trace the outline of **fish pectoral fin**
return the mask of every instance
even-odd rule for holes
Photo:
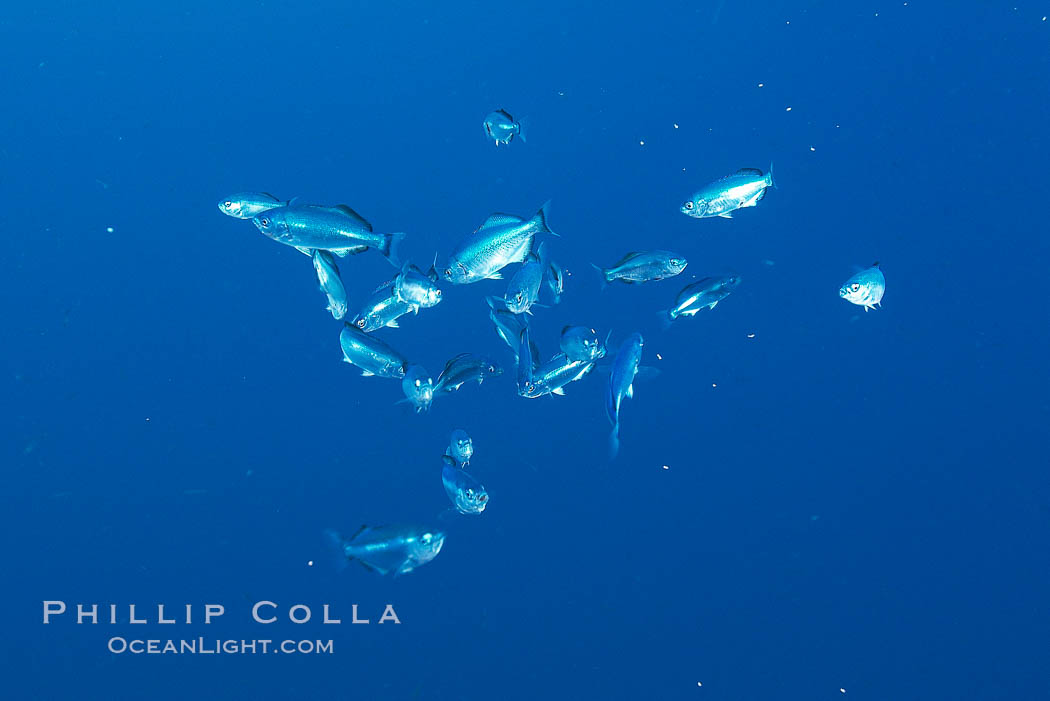
[[[388,570],[378,567],[363,560],[359,558],[353,558],[365,568],[370,571],[378,574],[384,576],[387,574]]]
[[[710,304],[709,309],[713,310],[717,305],[718,304],[718,300],[715,300]]]
[[[386,326],[390,328],[399,328],[399,326],[396,319],[388,322],[387,322]]]
[[[633,398],[633,382],[628,388],[626,393],[626,397],[631,398]]]
[[[503,275],[498,271],[497,271],[490,274],[485,278],[487,279],[498,280],[503,279]]]
[[[295,249],[307,256],[312,257],[313,253],[312,254],[312,249],[305,247],[299,247],[295,247]]]
[[[733,219],[731,213],[725,213],[717,215],[721,218]]]
[[[559,387],[551,390],[551,395],[565,396],[565,392],[563,388]]]
[[[361,374],[364,377],[368,377],[375,376],[375,374],[367,370],[363,370]]]

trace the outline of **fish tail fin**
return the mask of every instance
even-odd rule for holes
[[[613,427],[610,434],[609,445],[610,459],[615,459],[618,455],[620,446],[619,429],[619,422],[617,421]]]
[[[773,189],[778,189],[773,175],[773,163],[771,162],[768,170],[766,175],[766,179],[769,186],[775,188]]]
[[[406,234],[399,232],[397,233],[390,233],[384,235],[383,247],[380,251],[394,267],[400,270],[402,266],[397,255],[397,249],[401,241],[405,238]]]
[[[517,136],[520,138],[523,143],[527,143],[526,134],[529,126],[529,122],[527,118],[522,118],[518,120],[518,132]]]
[[[333,529],[324,529],[323,535],[330,558],[337,571],[341,571],[345,569],[348,563],[351,558],[345,554],[345,542],[340,533]]]
[[[593,267],[599,274],[601,278],[601,290],[605,290],[608,286],[609,282],[609,279],[607,271],[598,265],[590,263],[591,267]]]
[[[658,312],[658,316],[660,321],[662,330],[666,331],[670,328],[673,322],[673,316],[672,318],[669,310],[662,310]]]
[[[542,206],[533,218],[532,221],[536,226],[538,231],[560,237],[560,235],[550,229],[547,221],[549,214],[550,199],[542,205]]]

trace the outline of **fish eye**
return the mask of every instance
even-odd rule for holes
[[[228,201],[224,202],[224,207],[228,209],[231,208],[232,208],[232,203],[231,201]]]
[[[857,283],[853,283],[850,287],[851,287],[851,290],[855,292],[859,290],[861,286]]]
[[[684,205],[686,209],[691,209],[694,207],[694,203],[690,201],[688,201]]]
[[[444,272],[445,275],[447,276],[451,276],[452,272],[450,268],[446,268]]]
[[[363,319],[359,319],[355,322],[356,326],[363,329],[366,324],[366,320],[362,318]]]
[[[262,218],[260,221],[261,224],[265,227],[265,226],[269,226],[270,222],[271,221],[267,218]]]
[[[484,494],[483,494],[479,496],[478,501],[482,503],[486,502],[488,497]]]

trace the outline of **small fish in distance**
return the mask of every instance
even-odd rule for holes
[[[488,114],[483,123],[483,127],[487,136],[494,141],[496,146],[509,144],[516,137],[520,137],[523,143],[526,141],[523,125],[502,108]]]

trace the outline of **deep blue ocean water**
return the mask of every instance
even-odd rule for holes
[[[1050,157],[1050,4],[965,2],[361,3],[234,3],[215,4],[49,3],[6,7],[0,18],[3,337],[0,418],[3,459],[4,699],[1016,699],[1048,696],[1048,348],[1046,195]],[[412,415],[396,382],[364,377],[345,363],[308,259],[216,210],[218,199],[244,189],[355,207],[380,230],[409,232],[402,253],[425,266],[497,210],[528,216],[549,198],[553,254],[570,272],[562,305],[536,311],[532,338],[550,355],[566,322],[646,336],[646,362],[663,370],[624,403],[621,455],[609,462],[600,372],[570,386],[566,397],[524,400],[514,393],[512,358],[489,324],[483,296],[504,293],[504,281],[449,288],[443,303],[378,334],[435,374],[456,352],[486,352],[505,362],[505,376],[436,401],[430,414]],[[407,576],[385,580],[353,564],[338,573],[323,550],[322,529],[432,519],[449,505],[438,478],[448,433],[458,426],[475,439],[473,468],[493,496],[483,516],[439,521],[449,534],[438,558]],[[180,655],[110,654],[111,637],[333,640],[333,654]],[[733,219],[687,219],[677,208],[700,185],[741,168],[774,162],[778,188]],[[639,247],[680,250],[691,263],[675,280],[601,291],[593,269]],[[689,279],[734,271],[742,285],[715,309],[661,331],[656,315]],[[882,310],[866,313],[838,298],[838,285],[878,259],[888,282]],[[354,310],[394,269],[371,252],[340,263]],[[481,118],[499,106],[529,120],[528,142],[496,148],[482,135]],[[77,625],[72,611],[43,626],[43,601],[102,604],[101,623]],[[155,604],[195,605],[195,624],[157,625]],[[254,624],[250,607],[261,599],[280,603],[280,623]],[[315,620],[299,626],[286,622],[290,605],[310,605]],[[202,626],[204,603],[224,604],[222,619]],[[128,625],[129,603],[154,622]],[[317,623],[326,602],[343,625]],[[388,602],[402,623],[377,625]],[[109,603],[119,604],[121,623],[105,624]],[[353,603],[371,625],[349,625]]]

